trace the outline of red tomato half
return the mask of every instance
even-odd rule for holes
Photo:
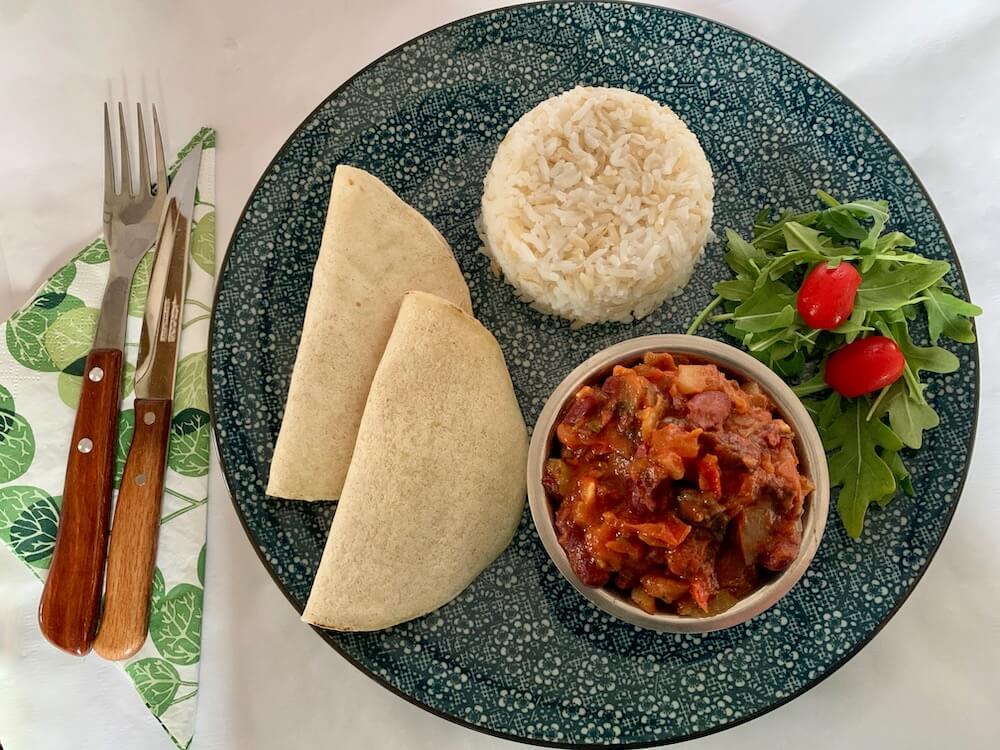
[[[902,375],[905,367],[905,358],[898,346],[892,339],[881,336],[873,336],[857,340],[843,347],[832,354],[827,361],[825,369],[825,381],[833,389],[845,397],[852,398],[873,392],[892,384]]]
[[[797,300],[797,309],[806,324],[815,329],[831,330],[836,328],[849,318],[853,310],[857,290],[863,279],[851,263],[842,262],[835,268],[831,268],[824,262],[813,268],[806,277],[798,293]]]

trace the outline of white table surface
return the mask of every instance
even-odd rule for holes
[[[987,310],[979,325],[983,367],[981,426],[969,480],[951,528],[924,580],[896,617],[859,656],[804,696],[754,722],[687,744],[692,748],[995,748],[997,697],[1000,680],[1000,516],[997,491],[1000,406],[1000,247],[997,240],[1000,161],[1000,5],[991,1],[952,3],[707,0],[674,4],[743,29],[801,60],[838,86],[882,127],[910,161],[938,205],[962,258],[973,296]],[[244,201],[276,149],[314,106],[356,70],[408,38],[454,19],[500,4],[481,0],[386,0],[261,3],[244,0],[89,3],[0,0],[0,320],[10,314],[67,256],[100,231],[101,102],[108,98],[151,99],[161,106],[171,151],[203,123],[218,128],[218,249],[224,251]],[[500,748],[514,745],[447,723],[390,694],[347,663],[303,624],[261,566],[236,519],[219,471],[212,469],[202,672],[194,750],[289,748]],[[35,626],[39,585],[12,555],[0,549],[0,743],[7,750],[171,749],[172,745],[119,670],[93,656],[80,660],[44,646]]]

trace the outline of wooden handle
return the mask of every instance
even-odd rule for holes
[[[54,645],[69,653],[82,656],[90,651],[97,626],[106,554],[116,449],[122,363],[121,349],[91,350],[86,362],[81,393],[69,453],[56,544],[40,602],[38,618],[41,632]]]
[[[118,660],[130,657],[142,647],[148,631],[150,599],[157,546],[167,450],[170,434],[171,401],[136,399],[135,404],[135,431],[124,469],[116,505],[108,553],[107,575],[103,612],[94,648],[105,659]]]

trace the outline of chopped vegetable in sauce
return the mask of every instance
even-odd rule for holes
[[[755,382],[738,383],[714,365],[663,352],[649,352],[633,367],[618,366],[600,383],[581,387],[563,411],[542,480],[554,508],[557,534],[575,573],[588,586],[613,586],[643,611],[699,616],[721,612],[762,585],[771,574],[785,570],[797,555],[801,543],[803,502],[813,486],[801,473],[790,426],[777,415],[774,404]]]

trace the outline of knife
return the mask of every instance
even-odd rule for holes
[[[180,165],[169,189],[164,226],[151,274],[140,341],[135,380],[135,429],[125,465],[115,508],[108,551],[104,606],[93,650],[108,660],[126,659],[141,648],[146,639],[168,444],[170,440],[173,390],[182,317],[196,186],[201,158],[200,145]]]

